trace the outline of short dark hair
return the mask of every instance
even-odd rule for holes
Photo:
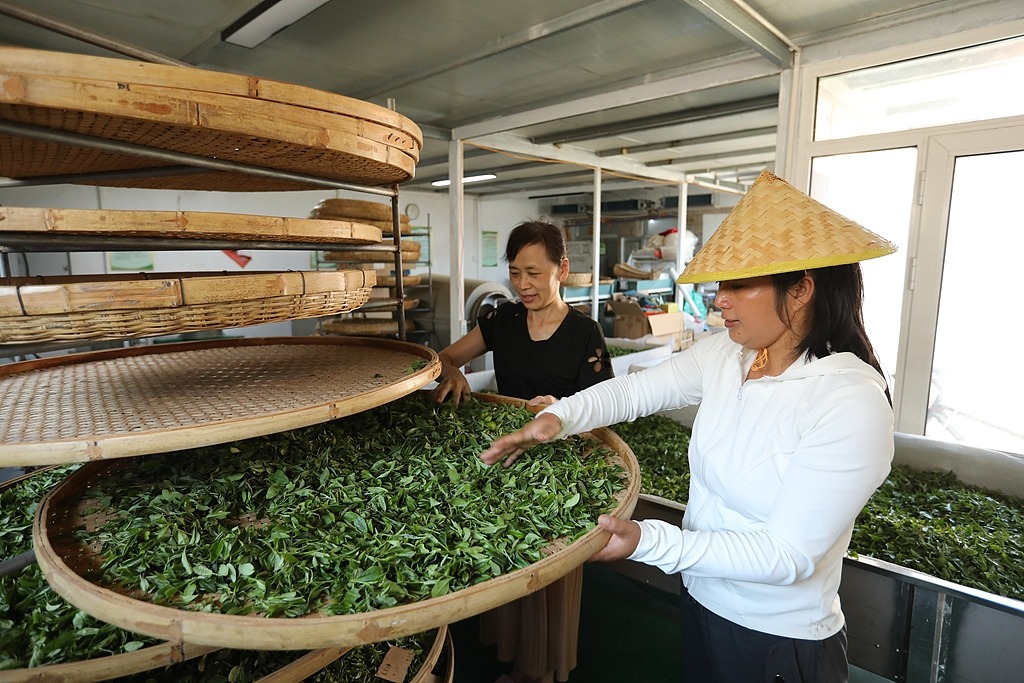
[[[863,320],[863,277],[859,262],[808,270],[771,275],[775,291],[776,310],[788,327],[791,321],[786,318],[785,298],[789,290],[806,274],[814,280],[815,286],[811,306],[811,319],[807,334],[800,342],[798,352],[819,358],[840,352],[851,352],[885,377],[872,345],[866,333]]]
[[[561,264],[562,260],[567,258],[567,250],[564,235],[561,229],[550,223],[539,221],[525,221],[516,226],[511,232],[508,239],[504,258],[507,263],[513,261],[523,247],[535,244],[541,244],[544,248],[546,254],[551,261],[556,264]]]

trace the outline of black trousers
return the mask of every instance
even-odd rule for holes
[[[819,641],[787,638],[747,629],[710,612],[690,596],[683,586],[680,604],[683,644],[684,683],[847,683],[849,674],[846,654],[847,642],[845,629],[827,639]]]

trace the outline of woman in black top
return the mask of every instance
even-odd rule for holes
[[[503,395],[527,399],[536,404],[567,396],[613,376],[603,333],[598,323],[563,302],[559,287],[570,271],[562,230],[548,223],[533,221],[517,225],[509,236],[505,256],[509,266],[509,279],[520,301],[506,303],[480,317],[477,325],[465,336],[441,352],[442,375],[434,392],[435,401],[442,402],[450,395],[456,404],[472,392],[460,368],[488,351],[492,351],[498,392]]]
[[[515,227],[509,236],[505,256],[509,266],[509,279],[520,301],[506,303],[480,317],[477,326],[439,354],[443,369],[433,396],[440,403],[450,395],[456,405],[472,391],[460,368],[491,349],[499,394],[527,399],[531,405],[546,405],[614,376],[602,331],[598,324],[561,300],[560,287],[570,271],[563,234],[556,226],[542,222],[525,222]],[[521,681],[562,680],[575,665],[582,568],[578,568],[554,583],[523,598],[481,615],[481,632],[484,642],[500,641],[499,653],[511,647],[515,657],[514,678]],[[560,634],[549,639],[548,634]]]

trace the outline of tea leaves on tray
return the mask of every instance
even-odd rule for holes
[[[494,438],[518,428],[533,416],[516,406],[470,401],[455,409],[449,404],[438,407],[416,396],[377,409],[329,423],[216,447],[140,458],[90,489],[92,504],[109,515],[97,532],[75,531],[80,540],[103,544],[102,582],[143,593],[158,603],[202,611],[273,616],[300,616],[308,613],[343,614],[384,608],[449,593],[534,563],[555,538],[576,538],[592,528],[598,516],[615,506],[613,495],[625,486],[624,472],[601,457],[586,457],[593,444],[575,438],[537,446],[513,468],[487,467],[477,457]]]
[[[0,670],[18,669],[78,661],[130,651],[160,641],[128,632],[97,620],[71,605],[50,588],[37,565],[30,565],[17,574],[0,577]],[[37,503],[49,489],[61,481],[78,466],[72,465],[40,471],[25,479],[0,490],[0,558],[10,558],[32,549],[31,524]]]
[[[684,504],[688,497],[689,475],[688,452],[691,429],[672,419],[659,414],[639,418],[631,423],[626,422],[613,425],[612,430],[622,438],[632,449],[641,469],[641,492],[658,496]]]
[[[923,572],[953,582],[1024,601],[1024,543],[1021,539],[1021,530],[1024,526],[1024,500],[963,483],[950,472],[925,472],[902,466],[894,466],[888,478],[875,493],[857,519],[850,547],[852,554],[863,554]]]
[[[867,555],[959,584],[1024,601],[1024,543],[1020,537],[1024,525],[1024,500],[962,483],[951,473],[925,472],[897,465],[858,516],[850,546],[850,555]],[[690,430],[662,416],[652,416],[613,426],[613,430],[630,445],[641,468],[643,492],[685,504],[689,476],[686,458]]]

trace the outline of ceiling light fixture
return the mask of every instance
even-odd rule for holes
[[[464,177],[462,180],[463,184],[496,179],[496,174],[482,174],[480,175]],[[444,180],[434,181],[430,184],[435,187],[445,187],[451,184],[451,180]]]
[[[301,19],[324,4],[329,0],[264,0],[224,30],[221,35],[222,41],[249,48],[256,47],[276,33]]]

